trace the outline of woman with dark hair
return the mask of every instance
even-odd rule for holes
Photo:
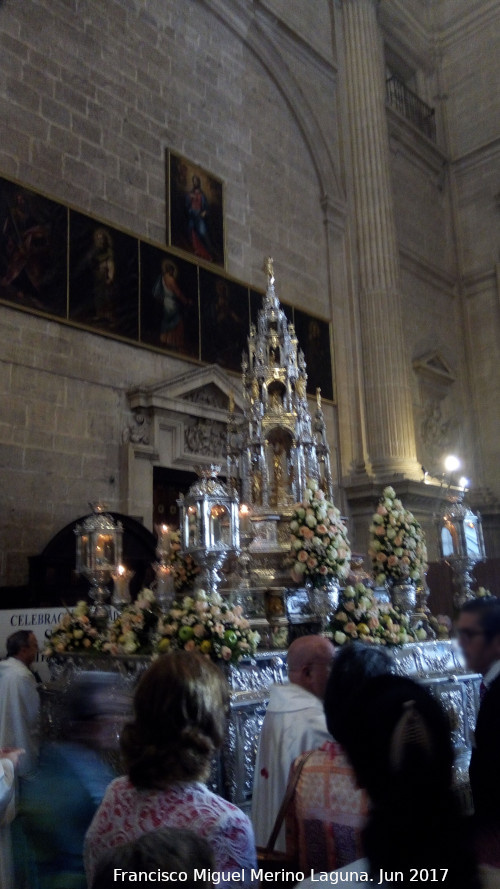
[[[437,700],[422,686],[409,679],[388,675],[371,679],[353,699],[353,706],[346,707],[338,720],[337,731],[361,787],[365,788],[370,801],[370,813],[361,837],[366,859],[361,859],[332,874],[333,883],[341,879],[344,886],[357,885],[362,873],[369,874],[377,886],[390,886],[394,882],[406,887],[426,881],[441,882],[452,889],[480,889],[481,883],[465,823],[452,788],[453,749],[451,742],[449,721]],[[333,697],[327,704],[334,705]]]
[[[228,697],[227,686],[221,672],[211,661],[194,652],[176,651],[160,657],[141,678],[134,696],[134,720],[126,725],[121,736],[121,746],[128,774],[112,782],[86,836],[85,847],[85,864],[88,881],[91,885],[99,858],[106,849],[122,845],[161,827],[189,828],[208,841],[213,851],[217,870],[225,875],[225,883],[241,886],[249,883],[252,868],[256,868],[256,856],[252,829],[249,819],[236,807],[208,790],[204,783],[208,777],[214,756],[224,737]]]

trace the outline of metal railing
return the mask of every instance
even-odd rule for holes
[[[420,97],[407,87],[405,83],[395,75],[393,75],[386,80],[386,103],[413,124],[431,140],[436,141],[435,109],[427,105]]]

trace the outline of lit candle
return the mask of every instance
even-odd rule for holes
[[[112,600],[114,604],[130,602],[131,599],[129,589],[129,584],[131,579],[134,575],[134,572],[128,569],[123,565],[118,565],[116,571],[112,572],[112,576],[114,585]]]
[[[163,524],[157,527],[158,543],[157,547],[159,555],[164,559],[168,558],[170,554],[171,541],[170,540],[170,530],[167,524]]]
[[[246,504],[242,504],[239,511],[240,527],[240,533],[244,535],[248,535],[250,531],[250,509]]]

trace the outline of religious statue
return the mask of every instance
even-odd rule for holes
[[[251,400],[253,404],[259,401],[259,397],[260,393],[258,380],[254,377],[252,381],[251,394]]]
[[[321,399],[321,388],[319,387],[317,387],[316,392],[316,397],[318,409],[321,409],[322,400]]]
[[[274,391],[271,396],[271,408],[274,412],[278,413],[282,412],[283,405],[279,393],[276,391]]]
[[[252,503],[257,506],[262,506],[262,474],[260,470],[255,468],[252,473]]]
[[[302,400],[305,396],[305,382],[303,378],[299,377],[296,382],[295,387],[295,391],[298,397]]]
[[[286,501],[287,497],[288,479],[284,480],[283,463],[282,459],[284,452],[284,447],[281,441],[278,441],[273,444],[273,482],[271,496],[271,505],[278,506]]]
[[[274,283],[275,278],[274,276],[273,257],[267,257],[264,262],[264,270],[268,277],[269,283]]]

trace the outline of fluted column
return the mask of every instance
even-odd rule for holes
[[[345,56],[345,84],[349,121],[351,159],[359,265],[359,295],[365,404],[367,462],[376,476],[387,476],[397,473],[415,477],[418,473],[410,382],[410,365],[404,342],[398,253],[394,218],[388,134],[385,106],[385,73],[381,37],[376,16],[376,0],[342,0]]]

